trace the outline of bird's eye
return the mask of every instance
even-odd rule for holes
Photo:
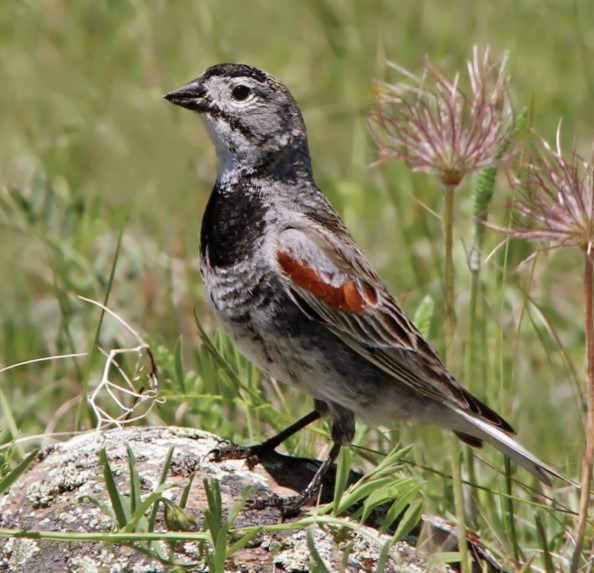
[[[247,99],[251,93],[251,91],[249,87],[240,84],[234,87],[231,93],[233,99],[237,101],[243,101]]]

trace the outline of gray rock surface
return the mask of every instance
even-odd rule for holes
[[[143,499],[157,488],[164,461],[170,448],[175,447],[166,483],[173,486],[163,494],[177,504],[191,475],[195,473],[186,509],[197,522],[189,530],[200,531],[207,503],[203,480],[210,477],[219,480],[223,508],[229,509],[241,496],[243,489],[251,485],[255,496],[289,495],[293,492],[276,482],[298,487],[309,480],[316,463],[276,454],[251,471],[243,460],[213,461],[210,452],[226,442],[211,434],[193,429],[170,427],[130,427],[98,433],[88,433],[45,449],[39,458],[0,501],[0,528],[14,530],[92,533],[114,531],[114,519],[88,498],[94,498],[109,506],[110,502],[99,458],[100,450],[105,449],[119,493],[130,495],[130,478],[126,445],[134,452]],[[231,572],[297,572],[310,570],[312,562],[311,545],[329,571],[359,572],[375,571],[381,550],[390,539],[389,535],[380,536],[373,528],[361,527],[356,531],[312,526],[280,532],[260,534],[225,562],[225,570]],[[32,573],[69,572],[88,573],[153,572],[170,571],[175,567],[127,545],[88,541],[65,541],[18,537],[0,539],[0,572]],[[384,571],[414,573],[426,570],[426,561],[411,545],[401,541],[391,548]],[[196,565],[190,570],[203,571],[198,543],[194,540],[181,540],[168,545],[161,541],[162,556],[169,554],[176,563]],[[282,519],[277,509],[258,510],[243,508],[235,522],[235,527],[281,523]],[[154,531],[167,531],[161,504]]]

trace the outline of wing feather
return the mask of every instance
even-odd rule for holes
[[[278,238],[277,261],[289,295],[308,316],[321,322],[347,345],[393,377],[398,382],[405,384],[418,393],[469,411],[482,417],[493,425],[509,433],[513,432],[511,426],[497,414],[473,396],[449,373],[433,348],[426,342],[413,324],[409,321],[363,254],[341,225],[340,233],[331,232],[323,225],[316,225],[311,220],[298,228],[293,227],[282,232]]]

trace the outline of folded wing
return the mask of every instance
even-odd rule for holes
[[[436,353],[407,318],[357,246],[347,233],[326,232],[323,226],[310,225],[288,229],[279,235],[276,258],[288,292],[304,313],[322,323],[345,343],[380,368],[394,377],[395,382],[405,384],[418,393],[473,413],[504,432],[513,433],[512,427],[496,413],[469,393],[447,370]],[[472,445],[479,446],[481,441],[469,436],[459,436]]]

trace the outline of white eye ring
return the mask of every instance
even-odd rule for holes
[[[247,86],[243,84],[239,84],[234,87],[231,92],[231,96],[234,101],[241,102],[246,101],[252,94],[252,90]]]

